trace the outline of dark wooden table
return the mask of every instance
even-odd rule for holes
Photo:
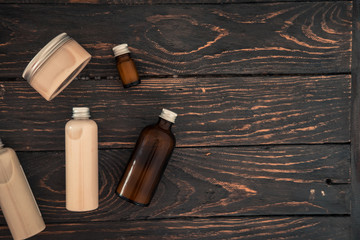
[[[360,100],[358,94],[360,60],[359,3],[350,1],[216,0],[90,0],[86,1],[0,0],[0,136],[6,145],[16,150],[47,225],[46,230],[32,239],[298,239],[360,239]],[[138,135],[143,127],[155,121],[163,106],[180,114],[173,129],[177,139],[177,146],[150,206],[145,208],[136,206],[119,199],[114,192]],[[72,106],[88,106],[99,127],[100,206],[97,211],[82,213],[68,212],[65,208],[64,125],[70,119]],[[47,102],[20,77],[30,59],[52,38],[62,32],[66,32],[86,48],[93,57],[90,63],[73,83],[51,102]],[[129,44],[142,79],[142,85],[124,90],[118,80],[112,50],[113,46],[125,42]],[[0,239],[11,239],[4,217],[0,214]]]

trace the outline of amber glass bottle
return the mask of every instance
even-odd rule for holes
[[[177,114],[164,108],[156,124],[145,127],[142,131],[137,141],[136,145],[122,177],[116,191],[119,196],[124,199],[137,205],[148,206],[152,198],[163,173],[166,167],[175,146],[175,138],[171,130],[172,125],[175,121]]]
[[[127,44],[121,44],[119,45],[114,47],[113,49],[116,61],[117,69],[121,79],[124,88],[126,88],[137,85],[141,82],[135,64],[130,55],[130,52]]]

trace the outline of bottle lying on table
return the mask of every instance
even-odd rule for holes
[[[157,123],[146,127],[142,130],[127,166],[118,186],[116,192],[122,198],[137,205],[144,206],[148,206],[153,196],[173,151],[175,144],[175,137],[171,130],[172,125],[175,121],[177,114],[167,109],[163,109],[160,115]]]
[[[4,148],[0,139],[0,205],[12,236],[15,240],[28,238],[37,234],[45,229],[45,224],[29,184],[16,154],[14,150],[10,148]]]

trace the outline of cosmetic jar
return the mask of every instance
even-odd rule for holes
[[[47,100],[49,101],[56,97],[81,71],[91,59],[91,55],[79,44],[72,38],[65,33],[61,33],[50,41],[46,46],[42,48],[30,62],[25,69],[22,76],[31,86]]]

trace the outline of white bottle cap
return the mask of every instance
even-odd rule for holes
[[[161,114],[158,116],[170,122],[175,123],[175,118],[176,120],[177,115],[176,113],[164,108],[163,107]]]
[[[88,107],[73,107],[73,113],[72,117],[75,118],[89,118],[90,116],[90,111]]]
[[[116,58],[117,56],[125,54],[130,53],[129,49],[128,48],[128,44],[122,44],[115,46],[113,49],[113,51]]]
[[[4,144],[3,145],[2,141],[0,137],[0,149],[3,148]]]

